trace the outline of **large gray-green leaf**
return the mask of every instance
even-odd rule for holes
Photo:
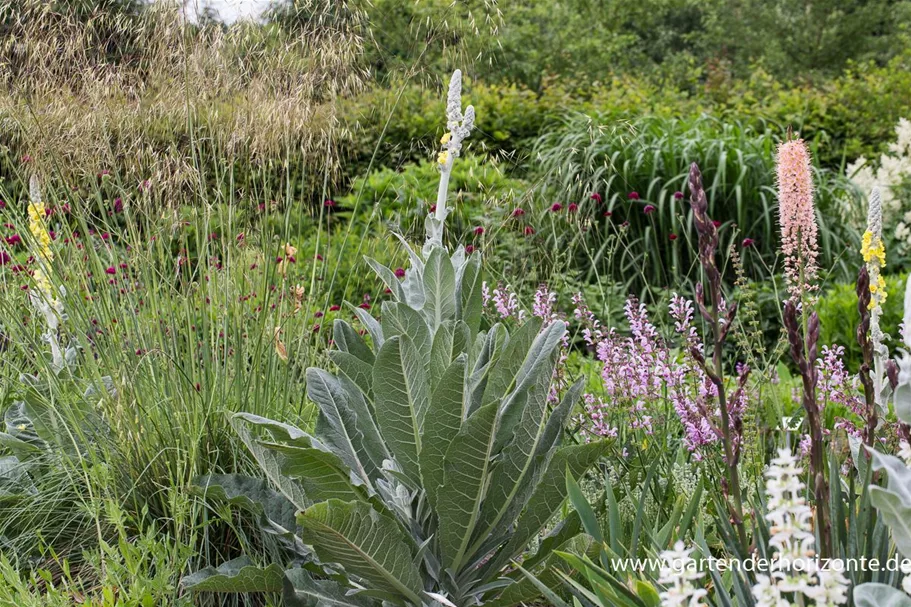
[[[444,457],[453,439],[459,432],[461,424],[462,403],[464,398],[465,364],[467,356],[462,353],[444,372],[431,398],[425,425],[424,443],[420,456],[421,477],[430,503],[436,512],[439,502],[439,495],[445,481]]]
[[[385,442],[407,476],[418,485],[420,481],[418,457],[420,452],[424,418],[429,404],[429,385],[426,377],[425,366],[409,336],[402,335],[388,339],[379,352],[374,368],[374,384],[376,417]]]
[[[896,387],[894,395],[894,404],[896,417],[905,424],[911,424],[911,383],[904,383]]]
[[[349,307],[364,326],[371,337],[373,341],[373,346],[374,350],[379,350],[384,342],[384,335],[380,323],[366,310],[360,307],[356,307],[349,304]]]
[[[424,288],[426,298],[423,310],[431,329],[435,333],[443,321],[455,318],[456,311],[455,288],[455,274],[452,263],[445,250],[441,248],[435,248],[431,253],[425,265],[423,274]]]
[[[509,340],[495,368],[491,370],[489,379],[484,391],[483,404],[489,404],[500,400],[516,385],[516,377],[529,355],[532,346],[541,329],[542,320],[533,316],[509,336]]]
[[[348,594],[348,589],[331,580],[315,580],[305,569],[291,569],[286,571],[282,596],[284,607],[372,607],[374,602]]]
[[[435,390],[438,383],[447,369],[454,359],[453,344],[455,325],[455,321],[447,321],[440,326],[433,338],[429,363],[428,368],[429,377],[431,384],[431,393]]]
[[[439,542],[445,567],[457,573],[465,561],[473,532],[480,513],[480,506],[487,488],[493,446],[495,441],[497,412],[496,405],[488,405],[475,412],[464,424],[447,451],[444,459],[445,483],[439,495],[437,507],[439,522]]]
[[[585,444],[565,446],[557,450],[517,522],[516,528],[511,539],[495,558],[484,567],[491,573],[500,569],[524,551],[530,542],[559,510],[566,499],[566,484],[565,480],[567,472],[576,479],[584,474],[606,451],[607,443],[599,441]]]
[[[482,297],[482,282],[481,261],[479,253],[474,253],[464,265],[458,277],[457,291],[459,295],[456,301],[456,317],[468,325],[472,333],[476,333],[480,325],[483,304]]]
[[[404,302],[406,299],[401,283],[392,270],[369,257],[365,257],[365,260],[368,264],[387,286],[392,294],[396,301]]]
[[[182,579],[180,584],[186,589],[196,591],[240,593],[281,592],[283,587],[284,573],[281,567],[274,563],[264,567],[257,566],[248,557],[244,556],[224,563],[217,568],[207,567]]]
[[[263,518],[274,533],[294,532],[296,525],[295,519],[296,507],[284,496],[270,487],[266,480],[238,474],[227,474],[223,475],[208,475],[197,477],[193,482],[192,490],[207,500],[211,500],[232,505]]]
[[[281,471],[283,456],[264,447],[251,431],[251,427],[269,430],[274,439],[282,435],[289,439],[306,435],[296,428],[255,415],[244,413],[238,413],[231,418],[231,425],[256,460],[260,468],[275,488],[299,509],[304,509],[313,502],[305,495],[303,488],[298,482],[283,475]]]
[[[334,499],[316,504],[299,515],[298,522],[303,527],[302,536],[304,542],[313,546],[319,558],[324,562],[338,563],[344,567],[347,573],[363,579],[370,588],[395,594],[402,597],[402,603],[409,602],[415,605],[421,604],[422,583],[420,574],[413,561],[414,556],[409,548],[406,537],[394,519],[382,514],[364,502],[344,502]]]
[[[886,470],[888,474],[887,489],[899,496],[904,505],[911,507],[911,469],[908,468],[903,461],[893,456],[877,452],[872,449],[868,449],[872,456],[874,470]]]
[[[504,450],[499,462],[494,468],[489,491],[483,505],[478,535],[472,548],[476,550],[486,537],[506,525],[510,525],[525,505],[540,478],[540,471],[547,469],[560,437],[560,433],[580,396],[585,386],[585,380],[581,379],[571,386],[558,406],[552,414],[548,415],[546,404],[548,393],[549,381],[544,381],[530,392],[521,423],[517,426],[514,437]]]
[[[336,347],[341,351],[349,354],[372,366],[375,360],[374,352],[370,348],[365,341],[352,326],[345,321],[340,319],[336,319],[333,324],[333,337]]]
[[[498,363],[510,340],[510,336],[503,326],[499,323],[492,326],[484,337],[476,347],[477,353],[472,352],[466,402],[466,406],[463,412],[463,420],[482,406],[482,400],[490,374],[497,367]]]
[[[364,401],[356,398],[357,394],[350,396],[336,377],[323,370],[312,367],[306,370],[307,391],[308,397],[317,404],[323,417],[327,421],[326,435],[321,437],[328,445],[332,446],[347,466],[355,472],[367,486],[372,486],[371,479],[376,477],[386,455],[382,442],[372,423],[371,417]]]
[[[421,314],[403,303],[391,302],[384,302],[382,306],[382,326],[385,339],[400,335],[406,335],[411,339],[423,361],[429,362],[432,338],[429,328]]]
[[[885,522],[892,532],[892,536],[898,550],[903,554],[911,554],[911,507],[905,505],[898,493],[875,486],[870,486],[869,491],[871,502],[877,509]]]
[[[329,352],[330,358],[336,365],[341,373],[358,386],[366,397],[370,398],[372,394],[373,364],[369,364],[350,353],[339,350],[333,350]]]
[[[911,598],[905,593],[893,587],[879,583],[865,583],[855,587],[853,595],[855,607],[911,607]]]
[[[334,498],[345,500],[363,500],[367,498],[363,481],[354,475],[339,456],[315,439],[311,439],[309,444],[301,440],[292,445],[275,443],[262,443],[264,447],[283,455],[281,462],[281,472],[284,476],[298,481],[306,496],[312,501],[322,501]]]

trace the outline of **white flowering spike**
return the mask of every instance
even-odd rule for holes
[[[463,114],[461,102],[461,71],[456,69],[451,78],[447,98],[446,114],[448,131],[441,139],[442,148],[437,159],[441,174],[435,212],[427,217],[426,224],[427,239],[424,248],[424,256],[428,256],[433,246],[442,246],[442,238],[443,228],[448,211],[447,204],[449,179],[455,158],[459,157],[463,140],[469,136],[474,126],[475,116],[474,108],[468,105]]]
[[[705,574],[699,570],[697,562],[690,555],[694,549],[686,549],[683,542],[677,541],[672,550],[663,551],[658,555],[662,562],[660,566],[658,582],[667,588],[659,594],[663,607],[701,607],[705,604],[699,601],[708,595],[708,591],[696,584]]]
[[[770,535],[769,546],[774,549],[770,568],[771,576],[757,576],[757,584],[753,586],[752,591],[757,607],[786,607],[793,604],[783,596],[794,592],[813,599],[818,607],[846,604],[848,583],[837,567],[827,571],[817,569],[814,549],[815,539],[812,527],[812,511],[803,497],[805,486],[799,478],[803,471],[797,464],[797,458],[787,449],[779,449],[766,474],[766,487],[768,512],[765,517],[770,524]]]

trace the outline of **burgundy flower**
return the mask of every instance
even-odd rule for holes
[[[550,210],[553,212],[557,212],[562,211],[563,207],[561,203],[557,202],[552,205]]]
[[[713,220],[712,223],[716,229],[721,227],[722,223],[721,221],[717,220]]]
[[[574,203],[571,203],[568,207],[568,211],[571,213],[575,213],[578,209],[578,204]]]
[[[399,278],[403,278],[404,277],[406,272],[403,268],[399,267],[400,268],[396,268],[394,272],[395,276]]]
[[[5,251],[0,251],[0,266],[6,265],[10,263],[11,261],[11,256]]]
[[[632,191],[628,193],[628,199],[631,200],[638,200],[640,199],[640,195],[636,191]]]
[[[521,208],[516,208],[512,213],[512,217],[520,217],[524,215],[525,211]]]
[[[484,234],[485,230],[483,226],[478,226],[473,229],[475,235],[480,235]]]
[[[748,238],[743,239],[742,244],[741,242],[742,247],[747,248],[745,247],[750,247],[755,244],[754,243],[754,239],[748,237]]]
[[[335,207],[337,203],[333,200],[327,198],[324,202],[324,207],[326,207],[330,208]]]
[[[621,228],[626,228],[630,226],[629,221],[625,221],[621,224]]]
[[[595,192],[591,194],[590,199],[595,201],[595,202],[600,204],[603,200],[601,196],[598,192]]]
[[[612,216],[612,212],[610,211],[605,211],[603,214],[604,217],[610,217]]]
[[[321,311],[317,311],[314,313],[314,317],[317,318],[322,318],[324,315],[325,314]]]
[[[527,237],[528,236],[536,234],[534,228],[530,226],[526,226],[524,229],[524,233]]]
[[[358,307],[362,309],[368,310],[372,307],[371,306],[369,303],[365,302],[360,304],[359,305]]]
[[[431,204],[429,208],[429,213],[435,213],[437,206],[436,204]]]
[[[644,207],[643,212],[648,215],[656,211],[656,207],[650,204],[649,204]]]
[[[122,213],[124,208],[121,198],[116,198],[114,202],[113,209],[114,213]]]
[[[236,237],[236,241],[238,242],[242,242],[243,241],[245,237],[244,233],[239,233]]]
[[[467,245],[465,249],[467,255],[468,254],[472,254],[475,250],[475,249],[474,245]]]
[[[680,191],[675,191],[673,195],[675,200],[679,200],[683,199],[684,196],[682,192]]]
[[[321,325],[319,324],[314,324],[312,330],[313,333],[319,332]]]
[[[113,266],[109,266],[111,267],[106,268],[105,272],[110,275],[114,275],[117,273],[117,269]]]
[[[10,246],[15,246],[20,245],[22,241],[21,236],[17,234],[12,235],[5,238],[5,242]]]
[[[669,237],[669,240],[673,241],[677,240],[678,236],[674,233],[670,233],[668,237]]]
[[[331,305],[329,309],[330,312],[338,311],[340,310],[340,306],[336,304],[332,305]]]

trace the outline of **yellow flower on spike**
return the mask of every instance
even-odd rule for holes
[[[45,261],[49,262],[53,260],[53,253],[50,247],[51,239],[50,235],[45,225],[46,208],[43,202],[38,202],[28,204],[29,225],[29,229],[38,246],[38,256]]]
[[[445,165],[448,161],[449,157],[449,152],[444,150],[444,151],[440,152],[438,156],[437,162],[441,165]]]
[[[868,230],[863,234],[862,241],[861,252],[865,262],[869,263],[875,260],[881,268],[885,265],[885,248],[882,240],[878,239],[874,242],[872,233]]]
[[[448,143],[451,139],[451,132],[446,132],[442,137],[440,141],[440,143],[444,145]]]

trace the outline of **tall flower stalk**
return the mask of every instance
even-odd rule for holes
[[[697,163],[692,163],[689,175],[690,198],[696,228],[698,233],[698,255],[708,286],[708,296],[710,307],[706,305],[706,290],[701,282],[696,285],[696,298],[699,311],[712,329],[712,349],[709,361],[698,348],[692,348],[691,353],[715,387],[721,419],[721,429],[729,493],[732,501],[727,504],[741,545],[745,551],[748,545],[744,523],[742,497],[738,468],[739,458],[739,446],[735,440],[736,428],[732,428],[728,401],[725,389],[723,362],[723,347],[733,323],[737,307],[735,301],[728,306],[724,299],[721,284],[721,274],[715,262],[715,255],[719,241],[717,227],[707,215],[707,200],[702,183],[702,177]],[[744,378],[739,386],[742,392]]]
[[[474,126],[475,114],[473,106],[468,106],[463,113],[461,99],[462,74],[460,70],[454,70],[449,85],[446,110],[448,131],[441,139],[442,149],[439,153],[437,160],[441,172],[435,211],[427,217],[426,223],[427,241],[424,248],[425,256],[433,246],[442,246],[443,229],[449,210],[447,206],[449,182],[454,161],[460,155],[462,143],[470,134]]]
[[[783,252],[785,256],[785,273],[788,284],[789,298],[785,303],[783,318],[792,357],[799,369],[803,386],[801,401],[806,413],[810,443],[810,472],[815,498],[816,517],[820,538],[820,551],[823,557],[831,555],[831,530],[828,506],[828,496],[821,408],[816,393],[819,375],[817,365],[819,333],[819,318],[813,307],[818,288],[816,259],[818,250],[811,169],[809,150],[802,139],[785,142],[779,147],[778,163],[779,209]]]

